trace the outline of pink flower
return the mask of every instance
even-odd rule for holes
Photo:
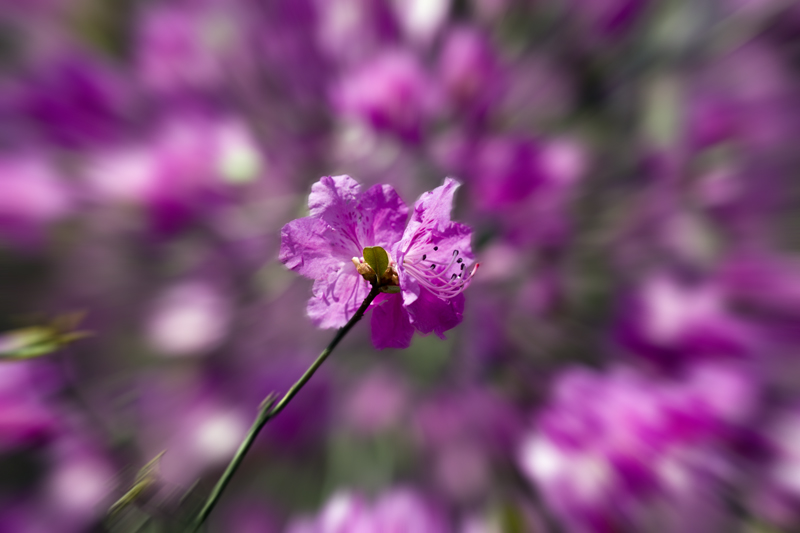
[[[605,373],[575,367],[567,370],[556,380],[550,403],[538,416],[535,430],[523,439],[518,458],[522,471],[539,489],[545,502],[567,531],[583,532],[628,531],[646,531],[658,516],[659,531],[724,531],[725,514],[719,497],[725,485],[739,474],[730,447],[758,415],[759,385],[751,370],[743,365],[702,363],[694,366],[678,379],[662,379],[620,365]]]
[[[342,116],[357,120],[372,127],[375,131],[392,133],[408,143],[415,143],[421,139],[428,119],[434,114],[436,106],[436,97],[431,82],[422,66],[414,55],[401,50],[389,50],[360,66],[353,72],[347,75],[331,92],[332,105]]]
[[[381,532],[393,531],[398,532],[443,533],[451,530],[437,505],[427,499],[421,494],[408,488],[395,488],[381,494],[375,501],[371,502],[358,493],[343,491],[335,493],[316,516],[293,520],[287,529],[288,533],[336,533]]]
[[[403,233],[409,210],[391,186],[377,185],[362,193],[358,183],[348,176],[323,177],[313,186],[309,201],[310,216],[292,221],[282,229],[280,259],[288,267],[315,281],[307,311],[315,325],[325,328],[339,328],[349,321],[370,292],[370,283],[359,272],[364,248],[378,246],[389,253],[388,286],[372,303],[372,339],[377,348],[404,348],[409,346],[415,329],[424,334],[434,332],[441,337],[461,322],[464,302],[462,292],[468,285],[476,269],[470,245],[471,228],[450,220],[453,195],[459,183],[449,177],[442,186],[423,195],[417,202],[407,227]]]

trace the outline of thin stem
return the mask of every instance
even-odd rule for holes
[[[363,316],[369,306],[380,292],[378,287],[373,287],[361,306],[345,326],[339,329],[329,344],[300,378],[285,394],[277,404],[275,395],[271,394],[262,402],[258,415],[244,440],[209,496],[194,522],[191,531],[198,531],[209,515],[255,440],[258,434],[269,421],[280,413],[292,399],[311,378],[316,371],[344,337]]]
[[[262,403],[257,417],[233,458],[212,491],[203,507],[197,516],[193,525],[192,531],[198,531],[214,507],[255,440],[258,434],[270,418],[271,410],[276,400],[275,396],[271,393]]]

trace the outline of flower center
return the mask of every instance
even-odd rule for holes
[[[479,263],[475,263],[469,270],[458,248],[449,252],[440,250],[439,246],[433,246],[432,248],[410,253],[403,258],[403,268],[422,285],[441,299],[449,299],[455,297],[466,289],[479,267]]]
[[[390,259],[388,266],[379,278],[376,275],[374,270],[366,261],[363,257],[353,257],[351,260],[357,271],[363,278],[371,283],[376,283],[380,287],[399,287],[399,278],[396,263]],[[383,291],[386,292],[393,292],[391,291]]]

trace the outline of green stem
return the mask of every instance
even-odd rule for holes
[[[285,394],[276,405],[276,397],[272,393],[262,402],[258,415],[244,440],[209,496],[194,522],[191,531],[198,531],[209,515],[255,440],[258,434],[269,421],[280,413],[299,391],[311,378],[316,371],[344,337],[363,316],[369,306],[379,293],[379,288],[373,287],[361,306],[345,326],[339,329],[329,344],[300,378]]]

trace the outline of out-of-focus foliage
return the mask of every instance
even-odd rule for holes
[[[386,531],[394,527],[416,532],[793,531],[800,527],[800,151],[800,4],[784,0],[0,0],[0,401],[0,532],[177,531],[198,509],[241,442],[267,393],[287,391],[334,334],[316,327],[305,311],[312,284],[279,262],[281,227],[306,216],[309,188],[322,176],[350,175],[365,187],[388,183],[408,206],[451,176],[461,182],[452,218],[473,229],[472,250],[481,266],[467,292],[462,324],[446,332],[446,339],[416,334],[407,350],[374,350],[367,322],[358,324],[291,404],[266,427],[208,521],[208,530],[237,533]],[[85,312],[80,326],[67,320],[19,322],[25,316],[66,317]],[[141,468],[161,453],[158,469]]]
[[[52,353],[72,342],[90,335],[90,332],[80,331],[75,329],[81,318],[79,314],[74,313],[55,318],[49,325],[33,326],[9,331],[0,335],[0,359],[16,360],[33,358]]]

